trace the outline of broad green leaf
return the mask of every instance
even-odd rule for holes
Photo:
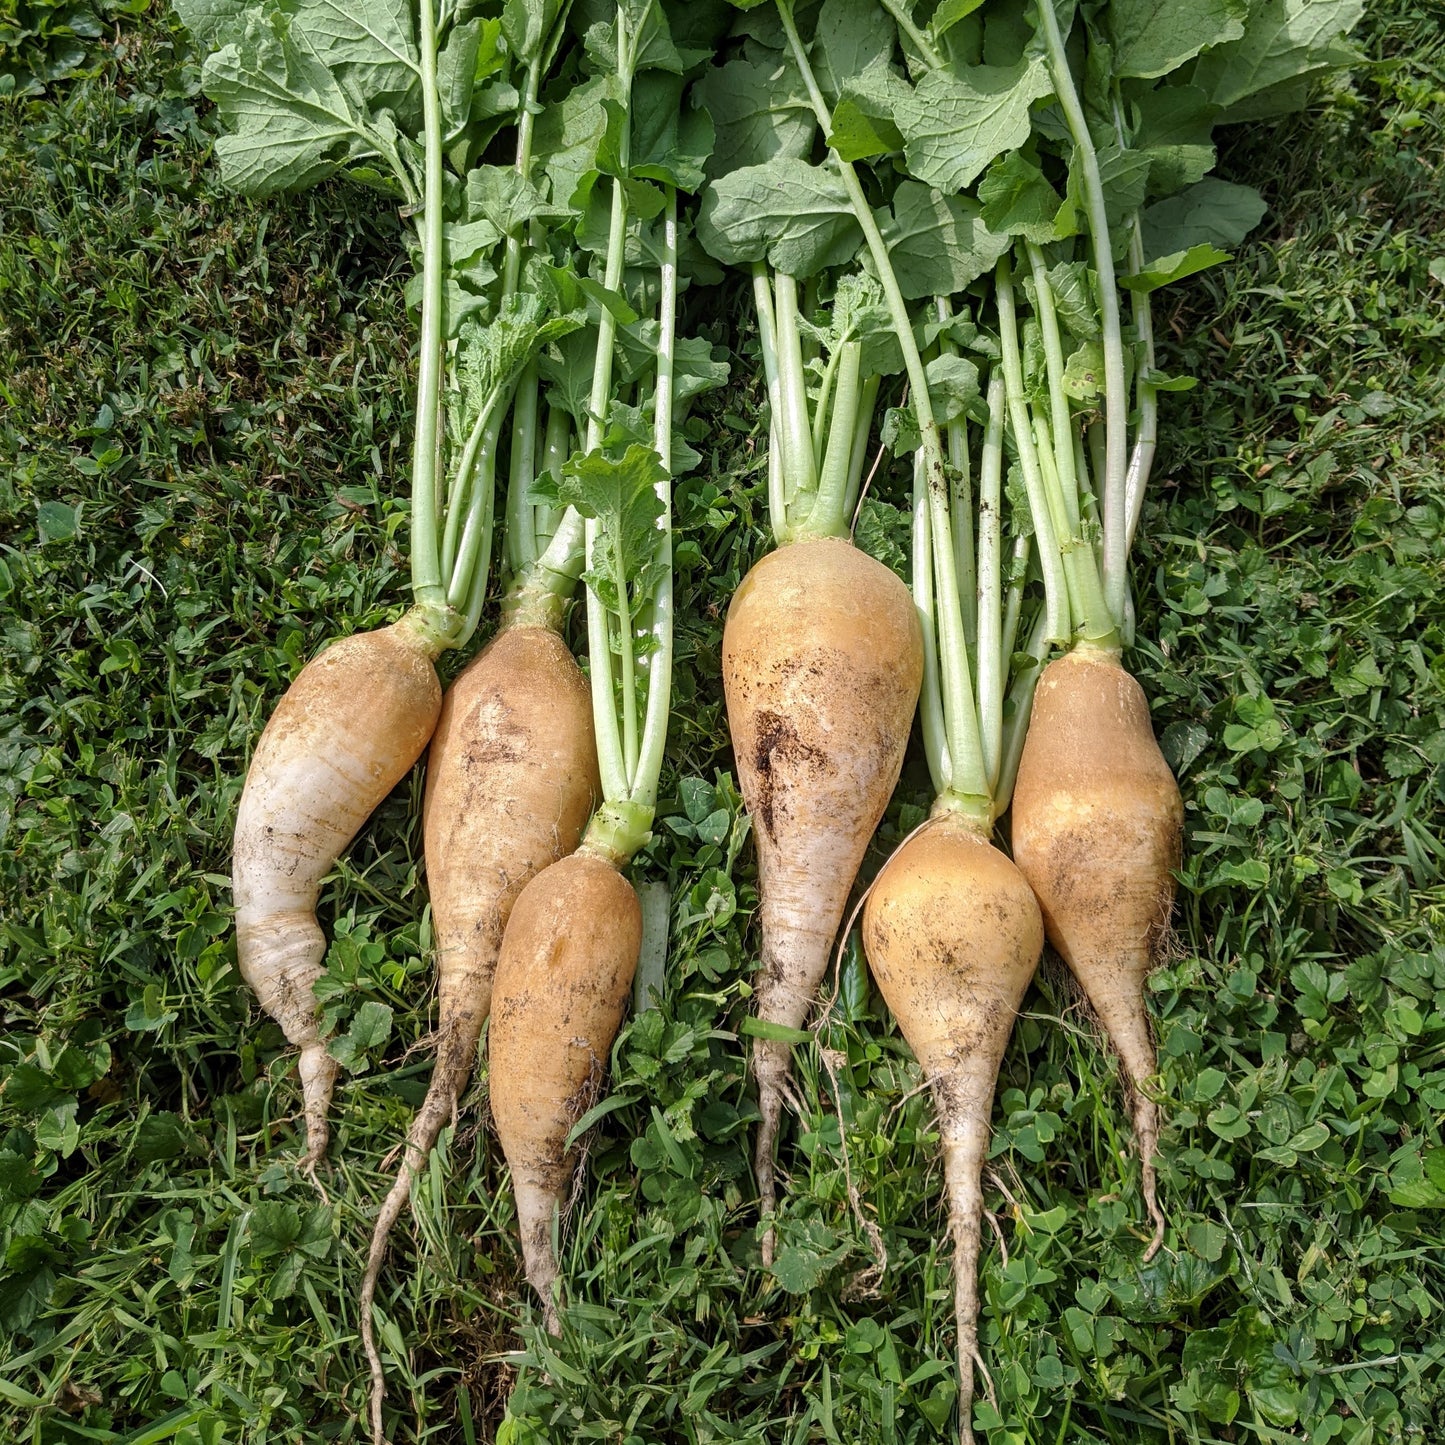
[[[1215,163],[1215,149],[1210,135],[1219,111],[1198,87],[1161,85],[1135,94],[1132,98],[1137,120],[1135,147],[1149,158],[1148,195],[1167,196],[1203,178]]]
[[[613,120],[607,104],[618,105],[622,99],[620,83],[616,75],[598,75],[570,89],[560,102],[546,106],[537,119],[534,140],[534,153],[551,181],[553,202],[566,205],[584,205],[586,197],[577,194],[586,179],[588,192],[598,169],[599,155]]]
[[[474,168],[467,176],[466,211],[473,224],[481,217],[500,235],[518,231],[533,218],[552,219],[569,215],[567,209],[549,204],[537,187],[513,168],[487,165]]]
[[[216,148],[226,185],[247,194],[262,196],[307,185],[332,173],[342,162],[383,154],[400,168],[394,127],[370,127],[330,69],[295,44],[284,21],[252,20],[243,39],[210,56],[203,73],[205,92],[215,101],[228,133],[218,138]]]
[[[216,48],[239,39],[244,32],[244,18],[252,0],[173,0],[173,7],[183,24],[203,47]]]
[[[965,358],[945,354],[932,359],[927,366],[930,399],[936,423],[943,426],[963,415],[979,393],[977,366]],[[882,444],[898,456],[914,451],[922,442],[913,406],[890,407],[886,414],[880,433]]]
[[[638,321],[638,315],[622,292],[612,290],[590,277],[578,275],[573,278],[585,296],[597,306],[599,310],[609,312],[620,325],[627,325]]]
[[[701,188],[706,178],[703,168],[715,140],[712,120],[705,109],[682,110],[683,78],[664,71],[650,71],[634,82],[631,112],[631,176],[670,185],[691,194]]]
[[[1104,12],[1107,19],[1107,32],[1114,51],[1113,70],[1118,77],[1154,78],[1171,72],[1207,48],[1238,39],[1244,34],[1244,18],[1248,10],[1244,0],[1111,0]]]
[[[526,63],[537,57],[545,40],[553,25],[560,7],[559,0],[507,0],[501,16],[502,30],[509,48],[519,61]]]
[[[441,105],[444,134],[449,137],[456,135],[468,123],[477,74],[483,22],[478,18],[453,29],[437,59],[437,87]]]
[[[896,106],[912,97],[911,87],[885,62],[877,62],[847,80],[832,113],[833,126],[828,139],[830,145],[844,161],[864,159],[875,155],[896,153],[904,148],[904,139],[894,119]]]
[[[870,496],[862,502],[853,534],[854,544],[868,555],[887,566],[906,582],[909,578],[909,556],[911,552],[911,517],[907,511]]]
[[[352,87],[371,109],[396,108],[398,100],[414,87],[419,75],[420,59],[407,0],[286,0],[276,5],[275,13],[285,16],[291,40],[320,64],[334,71],[343,70]]]
[[[931,360],[926,367],[929,393],[936,421],[942,426],[959,419],[980,393],[978,367],[962,356],[943,354]]]
[[[800,159],[780,158],[764,165],[739,169],[712,183],[704,194],[697,227],[699,238],[711,256],[732,265],[765,259],[778,270],[804,278],[825,267],[845,264],[856,252],[862,237],[844,184],[831,168],[812,166]]]
[[[629,585],[638,581],[653,558],[662,535],[656,524],[664,508],[655,488],[669,476],[655,450],[633,442],[619,459],[610,458],[598,450],[573,458],[564,466],[557,490],[560,501],[599,523],[597,543],[589,572],[609,584],[619,572]],[[616,609],[616,597],[602,599]]]
[[[895,106],[895,119],[904,138],[907,168],[914,177],[949,193],[967,188],[994,158],[1023,144],[1030,132],[1030,106],[1053,91],[1046,63],[1041,57],[1031,57],[1009,67],[978,66],[959,76],[931,70],[913,91]]]
[[[1209,176],[1178,195],[1151,205],[1142,213],[1141,222],[1145,257],[1170,256],[1204,243],[1220,247],[1236,246],[1262,220],[1266,207],[1258,191]]]
[[[548,401],[565,409],[579,428],[586,424],[595,361],[596,335],[594,327],[563,338],[538,358],[539,375],[548,384]]]
[[[738,60],[708,70],[693,88],[694,103],[710,115],[715,129],[715,144],[705,170],[714,179],[733,170],[765,163],[777,157],[804,157],[817,127],[796,67],[785,60],[757,62]]]
[[[1077,348],[1067,359],[1063,379],[1064,390],[1071,399],[1081,402],[1092,402],[1104,394],[1105,360],[1103,344],[1097,340],[1088,340]]]
[[[983,0],[942,0],[929,22],[929,28],[934,38],[940,38],[961,21],[976,11],[983,4]]]
[[[1143,270],[1121,278],[1120,285],[1138,293],[1148,293],[1173,282],[1195,274],[1216,264],[1232,259],[1231,254],[1205,242],[1147,263]]]
[[[1341,38],[1357,24],[1364,12],[1363,0],[1266,0],[1253,6],[1242,37],[1201,57],[1194,69],[1191,82],[1203,90],[1211,102],[1228,112],[1225,121],[1261,118],[1296,108],[1307,96],[1307,81],[1325,70],[1348,63],[1354,56]]]
[[[1083,261],[1061,263],[1049,269],[1047,274],[1057,313],[1060,319],[1074,335],[1082,339],[1088,339],[1100,335],[1100,325],[1091,269]]]
[[[982,207],[982,220],[989,230],[1001,236],[1020,235],[1041,245],[1054,239],[1055,222],[1062,200],[1037,165],[1017,150],[994,162],[977,188]]]
[[[903,294],[909,299],[957,293],[990,268],[1009,247],[1009,237],[993,232],[985,223],[979,205],[968,198],[946,196],[926,186],[905,179],[897,186],[891,214],[881,221],[881,229]]]
[[[582,327],[586,317],[579,309],[560,316],[548,316],[548,302],[534,291],[523,291],[505,300],[496,318],[486,325],[470,323],[464,328],[458,352],[458,375],[465,404],[464,419],[467,426],[513,381],[541,347]]]
[[[825,0],[818,14],[812,51],[816,78],[830,102],[838,99],[846,82],[876,64],[886,64],[893,52],[894,26],[880,5],[861,4],[856,0]]]
[[[445,223],[443,227],[444,252],[447,268],[455,272],[465,270],[470,262],[484,252],[489,252],[500,242],[501,234],[490,220],[481,219],[463,223]]]

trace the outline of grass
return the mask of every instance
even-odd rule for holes
[[[382,807],[324,891],[334,1027],[356,1060],[339,1093],[327,1201],[296,1173],[299,1096],[282,1039],[238,986],[228,914],[227,847],[243,763],[276,696],[323,641],[396,614],[409,365],[395,222],[339,187],[260,208],[217,191],[194,65],[165,17],[110,10],[85,59],[0,105],[0,978],[0,1438],[35,1444],[359,1440],[364,1381],[351,1294],[390,1151],[424,1088],[431,999],[415,781]],[[1445,889],[1444,262],[1445,49],[1439,18],[1401,1],[1373,7],[1360,66],[1312,114],[1230,140],[1221,172],[1263,186],[1273,212],[1233,266],[1180,291],[1163,325],[1167,366],[1204,379],[1197,392],[1166,398],[1159,486],[1136,571],[1145,638],[1135,661],[1185,793],[1189,830],[1173,960],[1152,989],[1167,1096],[1162,1180],[1171,1246],[1148,1268],[1115,1071],[1058,968],[1045,968],[1008,1054],[995,1113],[983,1332],[997,1403],[993,1445],[1428,1444],[1445,1437]],[[700,420],[707,463],[681,490],[679,693],[659,834],[642,867],[672,889],[667,998],[627,1026],[565,1241],[572,1302],[560,1343],[541,1336],[522,1286],[504,1172],[477,1087],[424,1182],[381,1290],[396,1442],[733,1441],[924,1442],[947,1438],[952,1391],[950,1288],[928,1102],[852,951],[815,1047],[802,1048],[777,1277],[757,1268],[743,1037],[756,881],[721,719],[718,656],[723,609],[764,538],[757,384],[742,373]],[[913,824],[928,784],[912,761],[869,866]],[[723,296],[716,336],[745,343],[744,309]]]

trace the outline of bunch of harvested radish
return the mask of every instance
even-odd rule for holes
[[[1134,630],[1125,569],[1154,451],[1157,391],[1179,385],[1154,368],[1149,292],[1227,257],[1218,245],[1241,239],[1263,212],[1253,192],[1201,179],[1212,163],[1209,125],[1299,99],[1300,87],[1275,86],[1331,64],[1333,35],[1311,35],[1260,74],[1249,60],[1268,39],[1267,8],[1190,24],[1187,36],[1164,38],[1121,10],[1070,14],[1071,40],[1053,6],[941,6],[926,29],[902,5],[856,6],[825,0],[805,44],[790,0],[776,0],[778,27],[751,31],[749,52],[718,75],[773,74],[781,94],[805,96],[830,154],[815,166],[797,101],[774,127],[751,131],[713,181],[701,235],[719,259],[755,263],[761,341],[773,407],[774,511],[798,525],[796,466],[826,432],[836,442],[870,372],[906,371],[911,413],[890,412],[882,433],[895,452],[915,451],[914,598],[923,626],[922,734],[938,798],[931,819],[900,847],[873,883],[863,911],[863,941],[876,978],[931,1086],[942,1136],[956,1283],[962,1439],[972,1439],[972,1373],[977,1347],[980,1184],[995,1077],[1046,933],[1074,972],[1119,1052],[1132,1097],[1151,1258],[1165,1234],[1155,1184],[1156,1114],[1145,1083],[1155,1068],[1142,990],[1169,915],[1182,821],[1180,794],[1151,730],[1147,703],[1120,661]],[[763,897],[762,1017],[775,989],[768,841],[779,804],[772,751],[750,752],[759,739],[790,742],[770,708],[766,730],[740,727],[729,678],[729,706],[746,796],[758,825]],[[805,919],[830,945],[858,856],[835,848],[828,865],[848,860],[837,912],[809,911],[807,895],[790,887],[778,902],[785,928]],[[759,1188],[767,1226],[777,1105],[768,1096],[777,1071],[760,1064]],[[832,321],[798,320],[788,277],[767,288],[764,260],[832,299]],[[1121,325],[1113,256],[1128,253],[1134,334]],[[1005,442],[1016,460],[1011,544],[1003,538]],[[992,842],[993,826],[1012,798],[1013,863]],[[796,750],[804,766],[823,773],[836,735]],[[1020,325],[1012,278],[1015,253],[1024,267],[1031,317]],[[969,424],[983,433],[976,530]],[[784,1022],[801,1023],[818,978],[811,976]],[[1127,389],[1131,361],[1137,395],[1131,457]],[[867,245],[866,275],[846,270],[861,241]],[[799,355],[799,329],[828,359]],[[816,379],[811,430],[804,364]],[[854,795],[860,810],[872,794],[860,778]],[[875,162],[866,182],[853,162]],[[1053,647],[1065,654],[1038,672]]]
[[[471,98],[439,87],[439,64],[476,40],[477,22],[438,24],[432,0],[421,0],[416,33],[406,13],[388,11],[384,27],[337,27],[325,7],[303,7],[279,29],[271,28],[267,4],[226,8],[178,0],[177,12],[209,54],[203,79],[228,131],[216,143],[225,182],[257,197],[310,184],[351,168],[404,203],[417,228],[421,312],[411,488],[413,606],[398,623],[336,643],[305,667],[277,707],[257,746],[238,809],[232,868],[240,971],[301,1053],[309,1169],[325,1156],[329,1101],[340,1069],[319,1032],[314,985],[322,975],[325,941],[315,915],[321,881],[375,807],[412,767],[432,736],[444,706],[433,662],[443,650],[464,646],[480,622],[489,571],[495,443],[515,382],[539,348],[582,323],[581,312],[558,310],[556,288],[518,288],[518,232],[543,206],[524,176],[537,79],[556,39],[541,25],[513,26],[513,55],[526,78],[519,114],[519,175],[476,166],[466,178],[462,215],[449,219],[444,174],[444,137],[454,154],[467,152],[466,135],[494,130],[485,116],[470,117]],[[446,299],[447,289],[490,310],[492,320],[481,326]],[[504,283],[490,293],[489,251],[505,241]],[[336,126],[318,126],[315,87],[324,85]],[[536,852],[525,843],[513,871]],[[588,743],[581,735],[570,746],[585,753]]]

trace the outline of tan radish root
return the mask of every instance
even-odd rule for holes
[[[475,1064],[478,1042],[491,1005],[493,975],[511,909],[528,881],[576,847],[600,789],[589,689],[570,651],[555,631],[541,626],[508,626],[468,665],[448,690],[430,750],[424,810],[425,852],[437,954],[439,1024],[432,1081],[406,1139],[404,1157],[375,1225],[359,1297],[362,1338],[372,1375],[371,1418],[373,1439],[382,1440],[381,1407],[385,1392],[382,1363],[375,1343],[372,1307],[390,1232],[406,1206],[414,1182],[443,1128],[454,1116]]]
[[[821,983],[858,868],[898,779],[922,679],[922,633],[908,588],[887,568],[839,538],[795,542],[765,555],[743,580],[730,607],[723,640],[723,671],[729,724],[743,797],[754,824],[760,876],[761,967],[754,981],[757,1017],[794,1029],[802,1027]],[[752,1054],[762,1117],[755,1145],[755,1168],[764,1220],[775,1210],[774,1154],[791,1058],[790,1044],[758,1037]],[[771,1264],[774,1234],[770,1224],[763,1239],[764,1264]]]
[[[440,649],[410,614],[394,625],[339,640],[305,666],[276,707],[256,747],[241,796],[234,837],[232,871],[239,969],[267,1012],[299,1049],[307,1141],[303,1166],[312,1171],[325,1155],[329,1134],[327,1112],[339,1069],[318,1034],[314,983],[322,975],[326,941],[315,915],[321,881],[376,807],[413,766],[433,733],[441,706],[441,690],[433,663]]]
[[[1024,877],[1003,853],[993,847],[978,824],[943,809],[896,852],[875,880],[863,910],[863,942],[870,967],[931,1088],[941,1135],[950,1233],[953,1238],[959,1381],[960,1440],[972,1442],[973,1367],[983,1368],[977,1345],[978,1267],[983,1204],[980,1178],[987,1153],[996,1078],[1020,1004],[1037,967],[1045,938],[1038,905]]]
[[[1155,739],[1143,690],[1112,652],[1080,647],[1049,665],[1039,682],[1012,803],[1012,843],[1015,859],[1039,898],[1049,939],[1076,976],[1121,1059],[1129,1087],[1144,1201],[1155,1230],[1144,1260],[1152,1259],[1163,1242],[1165,1223],[1158,1201],[1155,1162],[1159,1130],[1157,1105],[1142,1092],[1142,1083],[1157,1071],[1143,989],[1168,928],[1181,852],[1183,808],[1179,789]]]
[[[546,1330],[557,1334],[559,1323],[554,1293],[558,1267],[552,1245],[553,1217],[568,1196],[577,1155],[566,1147],[567,1134],[595,1100],[631,989],[641,944],[642,917],[635,891],[610,860],[584,849],[540,872],[522,893],[512,911],[496,972],[489,1044],[489,1088],[494,1122],[511,1171],[527,1278],[542,1301]]]

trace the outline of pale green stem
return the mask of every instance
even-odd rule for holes
[[[1034,662],[1017,673],[1010,689],[1008,713],[1004,727],[1002,760],[995,798],[1000,812],[1008,807],[1015,785],[1042,662],[1049,650],[1045,617],[1041,615],[1035,623],[1025,649]]]
[[[816,464],[807,412],[808,400],[797,319],[797,284],[795,278],[778,271],[774,278],[774,312],[781,406],[779,427],[783,443],[783,458],[790,515],[795,505],[811,497],[817,486]]]
[[[1085,639],[1107,647],[1117,644],[1117,628],[1104,597],[1093,550],[1077,525],[1065,534],[1060,519],[1064,510],[1063,485],[1055,469],[1055,459],[1061,449],[1050,435],[1047,422],[1041,411],[1034,411],[1033,426],[1040,439],[1038,454],[1055,518],[1062,536],[1062,558],[1069,586],[1074,627]],[[1074,450],[1070,446],[1069,453],[1072,463]]]
[[[466,611],[472,598],[473,574],[479,559],[490,555],[490,517],[494,495],[495,455],[490,450],[498,430],[492,423],[502,410],[506,392],[500,388],[492,394],[474,422],[458,465],[457,475],[472,480],[458,499],[458,506],[449,509],[446,521],[447,543],[456,535],[454,559],[450,568],[447,595],[449,605]],[[462,523],[458,536],[456,531],[459,519]]]
[[[828,411],[840,361],[841,346],[835,346],[826,362],[817,400],[814,406],[811,435],[814,458],[823,457],[828,433]]]
[[[980,472],[978,557],[978,633],[976,650],[979,717],[986,771],[991,783],[996,786],[1000,770],[1004,682],[1008,663],[1002,649],[1002,470],[1006,399],[1004,378],[996,374],[991,378],[987,395],[988,417],[984,438]]]
[[[1066,579],[1071,616],[1076,632],[1085,612],[1085,596],[1081,579],[1076,541],[1069,528],[1060,480],[1056,471],[1052,437],[1047,420],[1035,402],[1029,406],[1032,453],[1040,472],[1053,527],[1060,540],[1060,558]]]
[[[656,377],[654,446],[669,477],[657,485],[664,512],[658,522],[664,534],[659,545],[661,574],[653,604],[651,626],[653,648],[648,659],[648,695],[641,750],[631,800],[655,809],[670,708],[673,655],[672,489],[671,484],[675,333],[678,287],[678,229],[676,192],[669,187],[664,229]]]
[[[1158,391],[1147,378],[1156,368],[1155,344],[1149,293],[1134,292],[1132,302],[1134,323],[1143,348],[1142,364],[1139,369],[1136,391],[1139,422],[1126,476],[1125,492],[1126,526],[1126,550],[1131,547],[1139,522],[1157,444]],[[1142,237],[1139,220],[1136,215],[1131,232],[1129,253],[1130,269],[1136,273],[1144,264]]]
[[[914,454],[914,483],[912,517],[912,593],[920,623],[923,642],[924,669],[919,708],[920,723],[926,757],[935,794],[943,795],[951,784],[951,768],[940,684],[936,618],[933,591],[930,503],[922,451]]]
[[[535,360],[528,365],[519,381],[512,408],[512,430],[507,499],[507,522],[505,543],[509,570],[514,577],[522,574],[536,559],[535,512],[528,495],[535,478],[536,433],[539,395],[538,368]]]
[[[1058,536],[1054,526],[1034,446],[1023,381],[1010,262],[1006,253],[997,264],[995,292],[999,315],[1002,359],[1010,419],[1038,545],[1038,552],[1044,580],[1047,626],[1050,639],[1065,645],[1072,634],[1067,585]]]
[[[523,101],[518,118],[518,144],[514,169],[525,179],[530,171],[536,105],[540,79],[540,56],[529,63]],[[503,295],[515,295],[520,279],[523,251],[520,228],[513,228],[506,235],[502,281]]]
[[[1010,581],[1006,591],[1002,632],[1001,655],[1004,660],[1004,672],[1009,670],[1016,644],[1024,593],[1027,583],[1032,542],[1030,536],[1015,536],[1010,571]]]
[[[947,425],[951,491],[951,514],[956,568],[963,615],[964,631],[970,647],[976,646],[978,635],[978,581],[975,569],[974,508],[966,420],[961,417]],[[939,296],[935,300],[936,314],[942,322],[954,315],[948,298]],[[954,356],[958,352],[951,340],[940,334],[938,345],[942,355]]]
[[[412,537],[411,556],[413,592],[419,602],[441,605],[447,603],[438,544],[440,411],[442,361],[443,163],[440,105],[436,74],[437,42],[433,0],[419,0],[421,79],[424,139],[424,211],[422,227],[423,279],[417,389],[417,407],[412,466]]]
[[[1090,478],[1090,468],[1083,436],[1076,431],[1073,440],[1075,471],[1079,489],[1081,520],[1081,526],[1086,526],[1097,532],[1099,523],[1097,503]],[[1096,570],[1098,565],[1098,548],[1096,544]]]
[[[849,517],[846,498],[856,411],[860,392],[861,342],[851,341],[842,344],[837,353],[839,357],[836,403],[816,499],[806,523],[806,533],[811,536],[846,536],[849,530]]]
[[[1123,620],[1127,589],[1127,535],[1126,482],[1128,442],[1124,355],[1115,276],[1107,215],[1098,160],[1074,83],[1051,0],[1042,0],[1036,8],[1041,20],[1054,84],[1080,163],[1097,277],[1105,359],[1106,462],[1099,482],[1104,534],[1103,589],[1115,624]]]
[[[571,445],[571,419],[566,409],[549,403],[541,463],[539,473],[560,476],[562,467],[570,455]],[[535,508],[534,531],[539,552],[546,547],[556,530],[560,514],[558,509],[550,504],[538,504]]]
[[[783,412],[782,386],[777,346],[776,325],[771,282],[766,264],[759,262],[752,266],[753,295],[769,402],[769,466],[768,489],[770,521],[776,545],[784,545],[790,538],[786,506],[790,500],[781,433]]]
[[[767,489],[769,513],[776,545],[783,545],[791,538],[786,523],[786,492],[780,440],[775,421],[770,420],[768,440],[768,466]]]
[[[636,774],[639,744],[636,671],[635,666],[632,607],[628,579],[621,563],[621,548],[613,548],[613,585],[617,593],[617,624],[622,712],[623,765],[629,794]],[[595,543],[594,524],[589,524],[589,552]],[[589,632],[589,661],[592,654],[591,636]]]
[[[883,238],[854,167],[833,152],[833,158],[866,241],[887,300],[896,336],[902,349],[920,435],[930,506],[945,716],[956,791],[963,796],[986,798],[986,781],[952,552],[947,477],[938,425],[933,413],[924,365],[912,330],[911,319]],[[831,133],[831,117],[801,41],[788,0],[777,0],[777,8],[792,51],[824,135]]]
[[[881,378],[872,375],[864,381],[861,390],[850,453],[850,465],[844,515],[853,520],[858,507],[865,466],[867,462],[868,446]]]
[[[1156,368],[1156,358],[1150,293],[1134,291],[1132,295],[1132,311],[1137,336],[1142,344],[1143,356],[1136,382],[1136,393],[1139,421],[1126,475],[1125,506],[1127,521],[1126,551],[1131,548],[1137,529],[1157,444],[1158,390],[1147,378]],[[1131,273],[1140,273],[1144,265],[1141,219],[1137,211],[1130,222],[1129,265]],[[1116,133],[1121,147],[1127,144],[1123,117],[1116,86],[1113,107]]]
[[[635,687],[632,673],[630,620],[624,636],[623,671],[633,716],[633,749],[629,750],[619,729],[613,673],[608,612],[593,587],[587,587],[588,650],[593,710],[599,765],[604,798],[624,799],[629,791],[629,758],[635,758]],[[589,401],[585,451],[592,452],[601,446],[612,383],[616,322],[610,310],[601,306],[592,387]],[[604,286],[613,291],[619,290],[623,279],[626,220],[625,188],[621,180],[614,179]],[[582,529],[586,566],[593,566],[597,535],[597,521],[588,519]],[[630,128],[624,125],[620,145],[622,169],[627,170]],[[566,516],[547,552],[551,554],[569,528]],[[617,17],[619,54],[624,49],[623,19],[620,9]],[[624,578],[618,598],[626,616],[627,600]],[[631,76],[624,77],[629,94]]]
[[[1064,386],[1065,361],[1053,295],[1041,249],[1032,242],[1026,242],[1026,251],[1034,280],[1035,303],[1045,354],[1051,409],[1051,423],[1054,441],[1054,460],[1070,533],[1077,533],[1080,521],[1078,484],[1074,469],[1071,416],[1068,396]]]

